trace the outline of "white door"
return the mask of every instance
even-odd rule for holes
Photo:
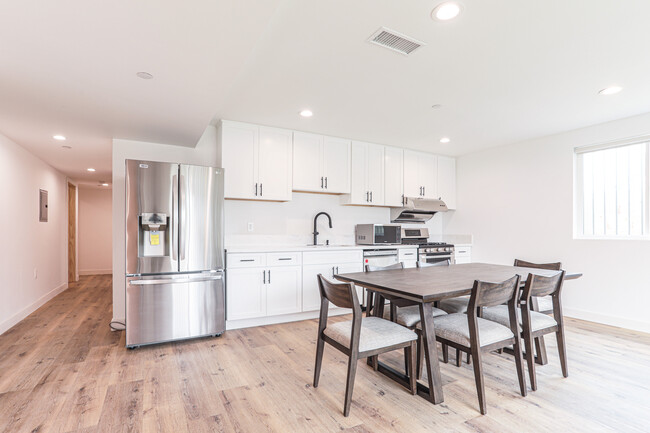
[[[367,182],[370,193],[370,205],[384,205],[384,146],[373,144],[368,144]]]
[[[351,181],[350,204],[370,204],[369,195],[369,191],[367,184],[368,143],[365,143],[353,141],[351,145]]]
[[[264,280],[264,268],[242,268],[240,269],[229,269],[227,272],[227,319],[231,320],[246,319],[266,316],[266,287]]]
[[[256,153],[258,144],[259,132],[259,127],[252,125],[241,124],[234,122],[224,122],[222,126],[222,165],[225,169],[224,186],[224,194],[226,198],[251,199],[255,199],[255,188],[257,168],[256,163]]]
[[[324,180],[323,178],[323,187],[321,187],[321,177],[324,177],[322,166],[322,149],[323,137],[320,135],[298,132],[294,132],[293,139],[293,190],[302,191],[323,192]]]
[[[350,193],[350,155],[351,141],[349,140],[331,137],[324,137],[322,155],[325,192],[334,193]]]
[[[403,167],[403,149],[386,146],[384,152],[385,152],[384,157],[384,181],[385,191],[384,204],[388,206],[394,206],[398,207],[403,205],[402,201],[403,195],[403,182],[404,178]]]
[[[437,180],[437,157],[434,155],[426,153],[422,153],[420,157],[420,164],[418,170],[418,176],[423,187],[424,196],[425,198],[434,199],[438,199]]]
[[[455,158],[453,158],[438,156],[438,194],[440,199],[444,201],[449,209],[456,209],[456,162]]]
[[[302,266],[281,266],[279,267],[272,267],[267,269],[266,312],[268,316],[293,313],[302,311]]]
[[[333,273],[334,265],[319,265],[303,265],[302,272],[302,311],[310,311],[319,310],[321,301],[319,287],[318,288],[317,276],[320,272],[326,278],[331,281],[333,280]]]
[[[404,149],[403,154],[404,161],[403,166],[403,178],[404,180],[403,185],[405,197],[422,197],[422,185],[420,181],[418,173],[420,164],[419,159],[421,153]]]
[[[258,155],[259,173],[258,177],[259,185],[259,194],[257,198],[267,200],[291,200],[292,174],[292,131],[274,128],[260,127],[259,131],[259,150]]]

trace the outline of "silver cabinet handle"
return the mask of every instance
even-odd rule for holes
[[[325,177],[325,189],[329,188],[328,187],[328,179],[329,178]]]
[[[336,269],[336,273],[339,274],[339,268],[337,265]]]
[[[324,177],[321,177],[321,188],[324,188]]]
[[[369,202],[369,193],[367,190],[366,195],[366,201]]]
[[[402,205],[403,205],[407,204],[405,202],[405,197],[403,193],[402,198]]]
[[[259,195],[258,194],[258,183],[255,183],[255,196]]]
[[[263,270],[263,284],[266,284],[266,270]]]
[[[373,200],[372,195],[373,197],[373,193],[371,190],[370,195],[370,202],[374,201]]]
[[[155,279],[137,280],[133,280],[129,281],[129,284],[134,285],[151,285],[174,284],[183,284],[188,283],[209,281],[214,280],[218,280],[222,279],[222,275],[215,275],[211,276],[192,278],[175,278]]]
[[[426,190],[424,185],[423,187],[423,196],[427,195],[426,194]]]
[[[253,262],[256,260],[252,259],[240,259],[240,262]]]
[[[264,184],[260,183],[260,196],[263,196],[263,185]]]
[[[335,268],[333,265],[332,270],[332,278],[335,274]]]
[[[280,258],[277,260],[282,261],[289,261],[293,259],[291,258]]]
[[[268,270],[268,284],[272,283],[271,282],[271,270]]]

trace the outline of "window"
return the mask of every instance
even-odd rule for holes
[[[650,136],[643,139],[596,146],[576,148],[576,237],[587,238],[636,238],[648,236],[648,163]]]

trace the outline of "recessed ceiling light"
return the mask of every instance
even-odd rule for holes
[[[450,138],[446,137],[444,137],[440,139],[440,143],[448,143],[450,142]]]
[[[603,95],[612,95],[618,93],[622,90],[622,87],[618,86],[610,86],[599,91],[598,94]]]
[[[136,76],[142,79],[148,80],[153,79],[153,75],[147,72],[138,72],[137,71]]]
[[[457,2],[449,1],[450,2],[445,2],[438,5],[434,8],[431,14],[432,18],[436,20],[443,21],[447,21],[452,19],[458,16],[463,9],[461,5]]]
[[[87,168],[87,171],[90,172],[94,172],[97,170],[93,168]]]
[[[53,139],[60,141],[65,141],[66,139],[66,137],[62,135],[55,135],[54,134]]]
[[[71,149],[72,147],[68,145],[62,145],[61,147],[65,149]]]
[[[101,185],[102,186],[107,187],[105,186],[109,186],[109,184],[105,182],[102,182]]]
[[[311,117],[313,116],[313,112],[311,110],[305,109],[300,112],[300,115],[303,117]]]
[[[435,104],[430,107],[434,109],[438,109],[442,108],[442,105],[441,104]]]

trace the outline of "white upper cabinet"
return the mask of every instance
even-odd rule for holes
[[[351,153],[351,177],[350,194],[344,197],[342,201],[346,204],[367,205],[384,205],[384,146],[363,142],[353,141]]]
[[[398,207],[403,205],[404,183],[404,153],[403,149],[387,146],[384,148],[384,186],[384,205],[389,206]]]
[[[350,192],[350,140],[294,131],[293,156],[293,164],[294,168],[293,179],[293,190],[300,191],[346,194]]]
[[[225,170],[224,198],[286,201],[291,199],[292,159],[292,131],[275,128],[270,128],[237,122],[222,121],[218,144],[221,161],[221,165]]]
[[[448,157],[438,156],[438,173],[437,171],[438,179],[438,195],[440,199],[444,201],[449,209],[456,209],[456,159]]]
[[[437,173],[438,169],[436,156],[428,153],[408,150],[404,150],[404,195],[407,197],[418,197],[434,199],[438,199],[438,190],[437,183],[438,177]]]

